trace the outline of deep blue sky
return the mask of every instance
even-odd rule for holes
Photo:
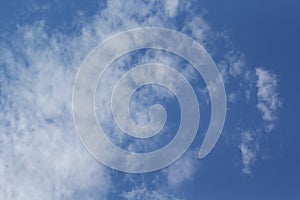
[[[299,152],[300,131],[298,114],[300,110],[299,78],[300,12],[300,2],[295,0],[279,0],[275,1],[267,0],[262,1],[256,0],[252,1],[230,0],[226,1],[207,0],[199,2],[193,2],[192,11],[195,15],[199,13],[210,27],[212,33],[224,33],[227,37],[220,42],[216,41],[211,49],[219,49],[213,58],[218,64],[222,61],[221,57],[230,49],[242,53],[244,57],[246,67],[255,74],[255,69],[261,67],[276,76],[278,83],[277,91],[282,105],[276,112],[275,129],[270,133],[263,133],[264,122],[256,109],[257,99],[252,98],[249,104],[245,103],[245,97],[241,97],[230,105],[223,135],[211,154],[203,160],[193,159],[190,175],[180,183],[174,186],[166,181],[168,168],[161,171],[142,175],[133,175],[107,169],[111,179],[111,186],[104,196],[108,199],[124,199],[124,193],[134,190],[142,185],[149,191],[167,192],[166,199],[171,196],[186,199],[262,200],[268,199],[273,200],[281,199],[294,200],[300,199],[300,167]],[[94,0],[65,2],[39,1],[6,1],[0,0],[0,44],[4,51],[8,48],[15,47],[14,37],[19,37],[18,32],[19,27],[26,25],[30,26],[42,19],[45,23],[45,32],[50,35],[61,34],[72,37],[79,35],[84,24],[75,23],[79,13],[84,16],[84,22],[92,21],[94,16],[105,8],[107,3]],[[251,167],[251,174],[242,173],[241,155],[239,147],[242,130],[249,130],[259,133],[252,136],[258,140],[259,148],[255,161]],[[243,76],[229,81],[227,91],[234,91],[235,85],[244,84]],[[83,191],[91,194],[94,199],[102,199],[97,197],[97,185]],[[80,199],[83,194],[79,192],[70,197],[58,197],[63,199],[76,198]],[[196,148],[203,137],[198,136],[192,146]],[[11,189],[11,182],[7,181],[4,186],[0,184],[0,188]],[[167,23],[182,23],[179,17]],[[4,89],[0,91],[0,98],[6,99]],[[256,89],[255,81],[251,85],[255,97]],[[12,66],[2,64],[3,72]],[[240,88],[238,95],[241,95],[241,90],[248,88],[246,86]],[[3,81],[9,78],[2,75]],[[12,49],[16,54],[20,50]],[[150,196],[141,196],[141,200]],[[182,12],[181,15],[189,15]],[[153,11],[152,15],[157,15]],[[4,161],[4,157],[0,161]]]
[[[284,100],[282,109],[280,113],[280,119],[278,123],[278,127],[273,135],[268,139],[272,150],[277,157],[261,166],[261,170],[254,180],[255,184],[252,188],[251,196],[258,192],[262,194],[269,194],[274,193],[267,199],[295,199],[299,198],[299,192],[295,192],[299,189],[300,179],[299,169],[300,163],[298,157],[299,149],[298,140],[299,136],[298,129],[299,129],[297,113],[299,112],[299,92],[296,92],[299,84],[299,77],[298,79],[299,67],[298,58],[300,41],[299,37],[300,29],[300,15],[298,11],[300,6],[299,1],[232,1],[206,1],[202,3],[208,12],[208,19],[216,30],[220,30],[224,29],[228,31],[231,39],[233,40],[235,47],[245,53],[247,60],[249,66],[263,66],[276,72],[279,76],[279,91]]]

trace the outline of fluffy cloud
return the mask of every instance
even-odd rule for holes
[[[18,48],[18,52],[8,48],[1,48],[1,71],[1,96],[2,100],[0,106],[1,111],[0,118],[1,123],[0,130],[1,134],[0,143],[0,196],[5,199],[70,199],[76,196],[84,198],[95,198],[94,194],[87,192],[96,187],[104,198],[110,186],[110,178],[106,170],[93,159],[83,148],[77,136],[75,135],[71,112],[72,88],[75,71],[70,62],[63,62],[67,55],[64,51],[63,44],[57,44],[55,38],[48,37],[42,29],[40,24],[33,27],[26,27],[19,30],[22,40],[13,44]]]
[[[204,44],[209,43],[210,28],[201,15],[196,15],[192,12],[188,12],[181,20],[183,25],[179,27],[172,21],[181,10],[192,10],[192,6],[189,2],[181,5],[178,1],[155,1],[148,3],[142,1],[130,0],[125,2],[121,1],[108,1],[106,7],[89,20],[79,17],[74,22],[81,27],[78,33],[70,35],[64,35],[60,33],[46,33],[43,22],[38,22],[34,24],[19,26],[18,33],[10,35],[8,43],[0,42],[0,96],[0,135],[0,196],[5,199],[105,199],[108,192],[113,185],[112,178],[109,170],[94,160],[85,150],[81,144],[75,132],[72,116],[71,104],[73,84],[79,65],[92,48],[109,36],[115,33],[133,28],[148,26],[157,26],[171,28],[186,33]],[[259,102],[257,106],[262,111],[264,119],[269,122],[268,129],[272,129],[277,110],[280,104],[276,90],[277,86],[276,76],[260,68],[256,70]],[[195,165],[196,158],[190,155],[181,159],[164,172],[170,187],[177,186],[186,180],[190,180],[196,170]],[[230,84],[230,78],[239,76],[246,77],[245,61],[241,53],[234,54],[230,51],[219,67],[229,76],[227,83]],[[240,146],[245,173],[251,173],[250,168],[255,160],[257,147],[250,133],[243,133]],[[130,199],[177,199],[167,193],[149,189],[145,187],[136,187],[132,190],[123,193],[123,197]],[[237,94],[233,90],[230,96],[232,103],[239,101]],[[154,56],[169,63],[168,58],[160,56]],[[182,70],[183,75],[189,76],[191,72]],[[150,60],[146,57],[145,62]],[[107,117],[107,113],[102,113]]]
[[[81,62],[90,50],[106,37],[116,32],[136,27],[163,24],[161,18],[164,12],[164,7],[160,5],[143,3],[135,1],[129,1],[124,4],[117,1],[109,1],[106,8],[94,17],[93,21],[87,23],[83,18],[75,22],[82,25],[81,32],[74,36],[63,35],[59,33],[49,35],[45,30],[43,22],[36,22],[35,24],[19,26],[18,32],[10,36],[9,46],[5,42],[1,43],[0,61],[1,67],[1,86],[0,119],[1,123],[0,130],[1,134],[0,143],[0,197],[7,199],[72,199],[76,198],[85,199],[105,199],[107,193],[112,185],[109,171],[94,159],[86,152],[75,133],[71,108],[73,84],[77,70]],[[167,11],[169,15],[176,15],[176,5],[168,4]],[[155,9],[158,13],[154,14]]]

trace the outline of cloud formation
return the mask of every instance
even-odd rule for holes
[[[245,131],[241,133],[241,139],[242,143],[239,146],[241,152],[242,160],[243,167],[242,172],[246,174],[251,174],[251,169],[255,161],[257,156],[257,152],[259,149],[259,147],[256,140],[254,138],[254,133],[250,131]]]
[[[93,188],[97,188],[104,197],[110,186],[110,178],[105,169],[94,160],[90,156],[83,148],[78,138],[74,133],[74,125],[72,120],[71,109],[72,90],[75,71],[68,59],[68,54],[62,43],[57,43],[57,38],[48,37],[42,28],[42,24],[31,27],[25,27],[19,30],[20,37],[17,42],[13,43],[14,48],[1,48],[1,72],[1,102],[0,107],[1,111],[0,118],[1,123],[0,130],[1,134],[0,143],[0,196],[5,199],[69,199],[77,196],[83,198],[95,198],[94,194],[87,193]]]
[[[266,132],[270,132],[273,130],[274,126],[274,122],[278,117],[278,110],[281,106],[281,101],[278,94],[278,83],[277,76],[273,73],[269,71],[262,68],[256,68],[256,72],[257,80],[256,85],[258,90],[257,93],[258,102],[257,104],[257,108],[261,111],[263,120],[267,122],[265,129]]]
[[[121,195],[128,200],[142,200],[146,199],[157,200],[179,200],[181,199],[177,198],[170,194],[156,190],[150,190],[143,186],[132,189],[131,191],[125,192]]]
[[[73,83],[80,64],[87,54],[100,42],[115,33],[133,28],[148,26],[156,26],[170,28],[184,32],[213,50],[217,49],[210,40],[214,35],[201,13],[194,14],[192,2],[183,3],[176,1],[154,1],[147,3],[140,1],[130,0],[125,2],[121,1],[108,1],[106,7],[98,12],[89,20],[79,16],[74,17],[74,23],[78,24],[80,28],[78,32],[67,35],[60,33],[47,32],[44,21],[39,21],[32,24],[18,26],[18,31],[7,38],[8,41],[0,41],[0,134],[0,196],[5,199],[106,199],[110,190],[114,185],[112,172],[94,160],[85,150],[79,140],[74,128],[71,106]],[[277,118],[277,111],[280,106],[277,89],[278,83],[276,75],[259,67],[254,73],[246,68],[245,58],[238,52],[221,52],[226,56],[218,62],[226,80],[227,88],[231,87],[233,78],[244,78],[253,73],[257,75],[258,101],[257,108],[262,112],[263,118],[267,123],[266,130],[271,130]],[[194,164],[198,159],[188,153],[187,156],[180,159],[172,166],[164,170],[165,180],[172,187],[192,178],[193,174],[197,171]],[[249,174],[256,158],[257,142],[250,132],[242,132],[242,144],[232,144],[240,147],[242,154],[243,172]],[[120,192],[125,199],[176,199],[176,197],[165,192],[153,190],[144,185],[143,187],[137,187],[125,192]],[[145,56],[143,61],[148,62],[155,58],[168,64],[175,63],[173,59],[157,53],[153,56]],[[144,108],[132,103],[141,124],[147,122],[148,118],[141,118]],[[240,101],[238,90],[232,89],[230,97],[232,104]],[[191,80],[195,78],[190,71],[182,69],[181,72]],[[239,89],[250,88],[246,80]],[[180,14],[182,23],[173,23]],[[113,72],[114,76],[121,75],[122,69]],[[102,113],[105,117],[110,115],[103,108]],[[155,90],[156,94],[163,96],[159,90]],[[118,141],[123,142],[123,137],[119,137]],[[179,12],[186,12],[183,17]],[[144,98],[137,98],[137,102]],[[133,149],[138,147],[128,146]]]

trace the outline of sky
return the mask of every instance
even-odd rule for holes
[[[25,200],[30,199],[76,199],[111,200],[135,199],[173,200],[178,199],[223,200],[279,200],[283,199],[294,200],[300,199],[299,124],[297,114],[300,110],[298,104],[300,95],[296,90],[299,83],[298,56],[300,25],[300,4],[297,0],[255,1],[230,0],[226,1],[179,1],[175,0],[157,1],[130,0],[126,1],[51,1],[47,0],[11,1],[0,0],[0,192],[1,199]],[[198,153],[207,133],[212,113],[211,87],[206,84],[205,78],[184,58],[163,49],[137,49],[114,60],[104,73],[95,90],[95,112],[98,124],[111,142],[125,151],[143,153],[155,151],[167,145],[175,138],[186,106],[180,107],[181,99],[190,99],[186,92],[176,92],[181,86],[180,78],[173,77],[173,72],[179,73],[189,82],[199,104],[200,122],[194,117],[188,118],[189,124],[199,124],[195,138],[180,158],[166,167],[146,173],[128,173],[114,169],[98,161],[82,141],[72,107],[73,89],[83,62],[93,49],[115,34],[132,29],[146,27],[155,27],[171,29],[183,33],[199,43],[212,58],[222,78],[226,93],[226,118],[220,137],[211,152],[205,158],[200,158]],[[147,138],[136,138],[125,133],[135,130],[122,117],[118,118],[116,113],[125,106],[130,111],[129,116],[138,126],[145,126],[154,121],[162,126],[157,135]],[[131,83],[144,80],[164,81],[165,85],[147,84],[137,88],[127,102],[125,97]],[[162,70],[134,71],[136,66],[154,62],[173,67],[174,71]],[[163,106],[166,115],[165,124],[162,113],[151,113],[152,104]],[[126,72],[132,72],[129,79],[113,92],[118,82]],[[111,95],[115,95],[115,112],[110,105]],[[174,41],[173,46],[182,50],[182,41]],[[106,155],[113,160],[115,155],[107,150]],[[124,41],[118,42],[120,48],[129,45]],[[85,83],[92,84],[92,79],[86,77]],[[144,42],[150,38],[137,38]],[[131,162],[127,165],[134,167],[135,162]],[[97,144],[104,145],[100,139]]]

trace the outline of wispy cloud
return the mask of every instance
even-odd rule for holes
[[[237,104],[242,105],[246,107],[250,106],[257,109],[262,115],[263,123],[257,123],[260,125],[254,126],[249,126],[243,121],[244,125],[240,128],[247,131],[241,131],[241,141],[238,146],[241,153],[241,161],[243,165],[243,173],[247,174],[251,174],[253,166],[254,166],[260,149],[259,146],[263,146],[261,143],[261,132],[272,132],[276,125],[276,120],[278,119],[279,115],[278,111],[281,106],[281,102],[278,91],[278,80],[276,74],[261,67],[253,70],[247,66],[247,63],[243,54],[237,51],[229,51],[219,65],[224,79],[227,86],[228,109]]]
[[[128,200],[142,200],[146,199],[157,200],[179,200],[181,199],[177,198],[170,194],[156,190],[150,190],[147,188],[143,186],[139,187],[137,187],[127,192],[125,192],[121,195]]]
[[[254,165],[260,150],[261,142],[261,135],[263,131],[269,133],[273,131],[279,116],[278,111],[282,104],[278,92],[278,81],[277,77],[274,73],[263,68],[255,68],[255,77],[251,76],[250,80],[256,84],[257,90],[256,96],[257,100],[256,108],[261,112],[263,121],[263,127],[250,127],[250,130],[246,131],[242,131],[241,136],[241,142],[239,146],[240,151],[242,160],[243,168],[243,173],[247,174],[251,174]],[[251,99],[248,95],[247,100]],[[248,94],[249,94],[250,90],[248,90]]]
[[[167,176],[167,180],[170,186],[175,188],[187,181],[191,181],[196,170],[198,165],[196,162],[197,160],[197,153],[195,152],[187,152],[185,155],[168,168],[164,170]]]
[[[116,1],[109,1],[106,8],[94,17],[93,21],[89,22],[79,18],[76,23],[83,23],[80,32],[71,36],[58,33],[48,34],[45,30],[43,21],[28,25],[19,26],[18,32],[11,35],[9,41],[10,45],[1,42],[1,55],[0,59],[1,65],[1,101],[0,105],[1,111],[0,117],[1,123],[0,130],[1,134],[0,143],[0,194],[2,198],[9,199],[66,199],[70,198],[89,199],[105,199],[111,185],[111,178],[108,170],[97,162],[86,152],[75,133],[71,110],[72,92],[76,72],[81,62],[90,50],[106,37],[116,32],[136,27],[154,25],[159,26],[164,22],[165,12],[171,16],[175,16],[177,7],[174,3],[170,2],[166,8],[159,2],[151,4],[134,1],[123,3]],[[162,197],[162,195],[154,192],[149,192],[150,196]]]
[[[257,157],[257,153],[259,149],[259,147],[257,142],[254,137],[254,133],[250,131],[245,131],[241,133],[241,143],[239,146],[241,153],[243,167],[242,172],[246,174],[251,174],[252,167]]]
[[[212,36],[209,24],[204,19],[201,13],[194,14],[192,4],[173,1],[155,1],[147,3],[140,1],[131,0],[127,1],[108,1],[106,7],[98,12],[92,19],[87,20],[79,16],[74,18],[74,23],[79,24],[80,31],[70,35],[65,35],[61,33],[47,33],[44,21],[39,21],[34,24],[18,26],[18,32],[10,35],[8,44],[0,40],[0,110],[0,196],[5,199],[105,199],[113,184],[111,174],[109,170],[94,160],[85,150],[81,144],[75,132],[72,116],[71,105],[73,84],[79,65],[92,48],[112,34],[132,28],[148,26],[157,26],[176,29],[187,34],[205,45],[209,43]],[[258,102],[257,106],[263,114],[263,118],[271,129],[277,117],[277,110],[280,106],[277,90],[278,85],[276,76],[272,73],[261,68],[256,69],[258,93],[257,94]],[[176,187],[187,180],[191,180],[196,170],[195,163],[196,157],[189,155],[178,160],[175,164],[163,172],[170,187]],[[231,84],[232,77],[248,77],[249,73],[243,54],[229,50],[219,66],[220,70],[224,72],[227,86]],[[251,168],[256,158],[257,144],[250,132],[243,132],[240,146],[244,168],[244,173],[251,173]],[[173,195],[144,186],[134,188],[123,193],[123,197],[129,199],[176,199]],[[144,62],[148,62],[154,59],[170,64],[175,62],[158,53],[150,59],[148,55],[144,57]],[[230,97],[232,104],[240,101],[236,90],[232,90]],[[189,11],[181,18],[182,26],[172,22],[183,11]],[[192,72],[182,69],[181,73],[193,80]],[[134,105],[137,117],[142,114],[143,108]],[[122,70],[112,72],[117,77]],[[148,118],[140,118],[142,123],[147,122]],[[109,116],[104,108],[102,115]],[[142,99],[137,97],[137,103]],[[123,137],[117,138],[122,142]],[[47,10],[52,6],[47,5]]]
[[[168,16],[172,17],[176,16],[179,2],[178,0],[169,0],[165,1],[165,10]]]
[[[71,198],[78,196],[84,198],[93,198],[93,194],[86,192],[97,187],[104,198],[110,186],[110,179],[106,169],[93,160],[83,148],[80,142],[74,133],[74,126],[72,121],[71,108],[72,90],[75,71],[64,46],[69,44],[56,43],[58,38],[48,37],[42,28],[42,24],[31,27],[24,27],[19,30],[20,37],[13,44],[18,50],[7,48],[1,48],[1,79],[0,130],[1,134],[0,143],[0,196],[5,199],[56,199]]]
[[[258,90],[257,93],[258,102],[257,104],[257,108],[261,111],[263,120],[267,122],[266,128],[265,126],[265,131],[268,132],[272,131],[274,127],[274,122],[278,117],[278,108],[280,108],[281,104],[281,102],[278,93],[278,83],[277,76],[273,73],[269,71],[262,68],[256,68],[256,72],[257,80],[256,85]]]

